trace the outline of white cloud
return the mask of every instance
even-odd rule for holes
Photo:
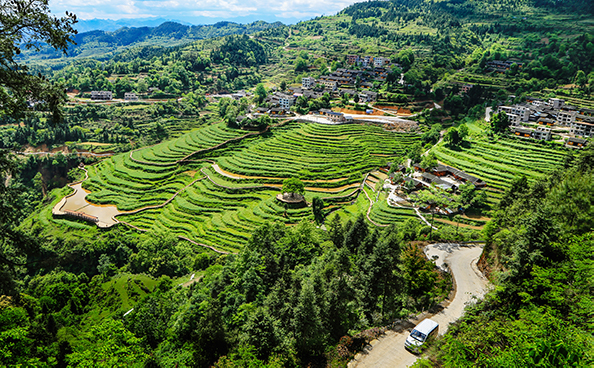
[[[199,21],[204,22],[204,18],[215,20],[228,20],[232,21],[236,18],[272,21],[279,19],[305,20],[323,14],[333,14],[356,1],[350,0],[254,0],[248,1],[236,0],[89,0],[56,0],[49,3],[54,14],[62,14],[66,11],[74,12],[80,19],[112,19],[158,17],[182,20],[192,22],[192,18],[203,18]]]

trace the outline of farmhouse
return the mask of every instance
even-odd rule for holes
[[[509,120],[512,125],[517,125],[521,122],[528,122],[530,115],[530,108],[525,105],[521,105],[517,104],[512,106],[498,106],[497,113],[505,112],[508,116]]]
[[[522,127],[516,127],[512,128],[512,133],[521,138],[531,138],[539,140],[543,140],[547,141],[551,139],[551,129],[543,126],[540,126],[535,129],[526,128]]]
[[[325,116],[330,120],[336,122],[342,122],[346,121],[346,119],[343,113],[339,112],[335,112],[327,109],[320,109],[320,114]]]
[[[570,133],[576,136],[579,136],[590,137],[594,135],[594,123],[587,122],[583,121],[582,122],[578,121],[575,121],[571,124],[570,129]]]
[[[558,112],[557,116],[557,120],[558,124],[566,126],[570,126],[575,120],[577,113],[577,111],[567,111],[563,110]]]
[[[408,188],[412,188],[414,191],[423,187],[423,182],[419,180],[409,177],[405,177],[404,179],[405,187]]]
[[[377,99],[377,93],[372,91],[364,91],[360,93],[359,92],[359,97],[360,101],[365,102],[375,102]]]
[[[567,141],[565,146],[567,147],[574,148],[583,148],[587,143],[587,139],[577,138],[570,137]]]
[[[389,59],[391,58],[378,57],[374,58],[373,63],[374,67],[379,68],[383,67],[390,64],[391,60]]]
[[[443,164],[439,164],[434,168],[428,172],[419,166],[419,164],[414,165],[415,170],[425,173],[430,174],[426,178],[430,179],[430,182],[434,182],[433,176],[438,178],[442,177],[449,177],[463,183],[471,183],[477,187],[485,187],[486,183],[481,179],[477,177],[471,175],[463,171]],[[449,184],[453,184],[449,181],[443,181]]]
[[[444,180],[439,177],[427,172],[423,173],[421,177],[422,177],[424,182],[423,184],[425,185],[429,185],[433,184],[438,187],[445,190],[456,190],[457,186],[456,185],[451,183]]]
[[[357,55],[347,55],[347,64],[352,65],[357,64],[359,61],[359,56]]]
[[[138,101],[138,96],[134,93],[130,92],[126,92],[124,95],[124,99],[127,101]]]
[[[110,91],[92,91],[91,94],[91,99],[94,100],[112,100],[112,92]]]
[[[311,88],[315,86],[316,84],[316,79],[312,77],[305,77],[303,78],[302,79],[302,87],[305,88]]]
[[[289,110],[290,108],[294,103],[296,99],[294,96],[285,94],[280,92],[276,92],[272,95],[270,96],[265,100],[269,101],[273,105],[277,105],[286,110]]]
[[[327,89],[328,88],[333,91],[336,91],[338,88],[339,83],[337,81],[333,80],[321,80],[320,83],[324,85]]]

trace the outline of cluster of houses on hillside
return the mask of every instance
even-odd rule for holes
[[[381,67],[374,67],[360,70],[354,69],[346,69],[340,68],[333,72],[327,75],[322,75],[317,81],[310,77],[306,80],[302,80],[302,84],[305,88],[312,88],[304,86],[309,86],[317,84],[321,84],[330,89],[337,90],[340,86],[355,87],[365,87],[369,88],[373,87],[372,81],[385,81],[389,72],[388,69]]]
[[[391,64],[391,59],[384,57],[363,56],[355,55],[347,55],[346,61],[348,65],[359,65],[365,67],[372,66],[378,68],[387,66]]]
[[[594,110],[590,109],[577,107],[566,104],[563,99],[551,98],[547,101],[537,98],[529,97],[526,103],[508,106],[502,105],[497,108],[497,113],[504,112],[509,119],[512,131],[517,136],[523,138],[529,138],[548,141],[552,138],[551,130],[553,126],[564,132],[567,139],[567,145],[571,147],[582,147],[586,142],[585,138],[589,138],[594,136]],[[536,127],[531,128],[526,125],[532,125]]]
[[[388,164],[388,166],[380,170],[385,172],[394,171],[390,176],[391,185],[398,185],[408,193],[403,196],[414,202],[419,202],[418,191],[434,186],[442,189],[446,191],[455,193],[462,184],[471,183],[477,188],[484,188],[487,184],[481,179],[458,169],[445,165],[439,164],[435,167],[427,170],[423,169],[419,164],[413,165],[415,172],[407,174],[407,167],[403,165],[398,165],[397,170],[389,170],[392,164]],[[445,208],[437,208],[438,212],[448,215],[454,214],[458,209],[452,209],[446,206]],[[427,210],[434,207],[436,203],[425,203],[420,208]],[[398,201],[398,196],[391,194],[387,200]],[[404,176],[396,176],[397,171],[403,172]]]

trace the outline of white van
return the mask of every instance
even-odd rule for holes
[[[416,326],[411,333],[407,338],[405,342],[405,348],[410,351],[414,353],[420,353],[420,349],[428,339],[436,337],[438,332],[439,327],[438,323],[430,319],[425,319]]]

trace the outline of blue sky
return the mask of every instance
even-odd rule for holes
[[[74,12],[81,19],[125,19],[157,17],[182,21],[194,24],[209,24],[224,20],[244,23],[259,20],[270,22],[279,21],[289,24],[323,15],[331,15],[356,2],[356,0],[214,0],[50,0],[50,8],[55,15],[60,16],[66,11]]]

